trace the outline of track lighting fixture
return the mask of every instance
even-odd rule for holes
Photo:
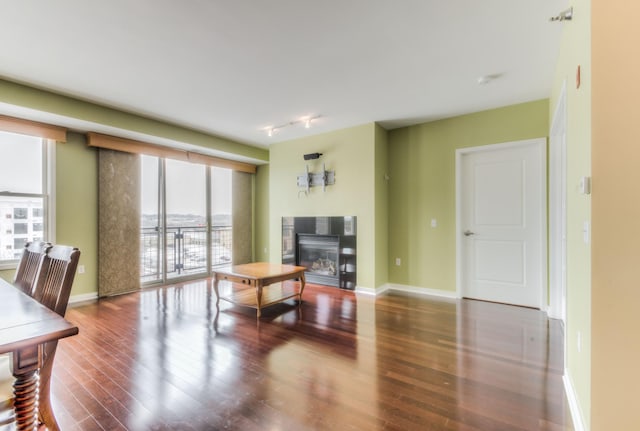
[[[304,124],[305,129],[309,129],[311,126],[313,121],[322,117],[322,115],[315,115],[313,116],[308,116],[295,120],[285,123],[279,125],[271,126],[264,128],[264,129],[269,137],[273,136],[275,132],[290,126],[294,126],[298,124]]]
[[[559,21],[559,22],[572,20],[573,14],[573,7],[571,7],[561,12],[556,16],[551,17],[549,21]]]

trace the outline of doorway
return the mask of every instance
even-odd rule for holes
[[[458,295],[464,297],[543,309],[546,301],[546,138],[536,139],[456,150],[457,202],[457,273]]]

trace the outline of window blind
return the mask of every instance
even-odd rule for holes
[[[113,136],[92,132],[87,133],[89,146],[110,149],[129,153],[150,155],[162,158],[167,158],[230,169],[241,172],[251,173],[255,174],[256,170],[256,166],[252,164],[229,160],[199,153],[157,145]]]
[[[0,115],[0,129],[9,132],[32,136],[35,136],[60,142],[66,142],[66,129],[62,127],[12,117]]]

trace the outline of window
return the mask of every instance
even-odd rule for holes
[[[15,223],[14,226],[14,234],[27,234],[28,232],[28,224],[26,223]]]
[[[16,261],[20,256],[25,243],[40,238],[48,238],[48,221],[46,217],[48,198],[47,175],[47,155],[48,141],[42,138],[0,131],[0,214],[4,215],[0,220],[0,269],[10,268],[15,266]]]
[[[14,212],[13,218],[16,219],[28,219],[28,209],[26,208],[14,208],[13,214]]]

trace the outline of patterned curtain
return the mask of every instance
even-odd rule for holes
[[[100,148],[98,152],[98,215],[99,234],[98,243],[98,296],[103,297],[131,292],[140,289],[140,193],[141,179],[139,155]]]
[[[254,174],[247,173],[234,170],[232,176],[232,193],[233,255],[233,263],[234,265],[252,262],[253,258],[253,236],[252,232],[253,212],[252,198],[253,192],[253,180]]]

